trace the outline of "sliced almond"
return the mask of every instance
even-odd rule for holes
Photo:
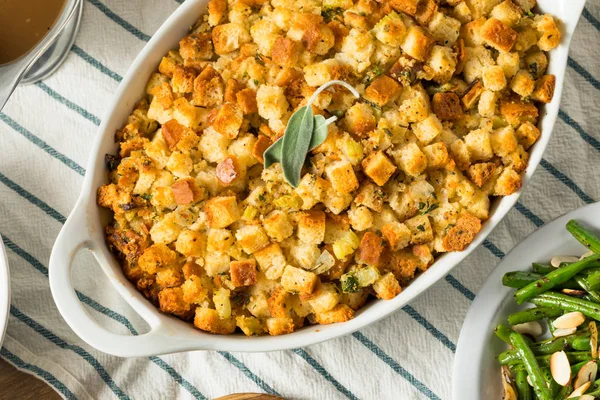
[[[587,293],[586,291],[577,289],[572,289],[564,288],[566,289],[562,289],[562,293],[566,294],[570,296],[577,297],[584,297]]]
[[[505,365],[503,365],[501,370],[502,374],[502,384],[504,393],[503,400],[516,400],[518,399],[509,368]]]
[[[592,395],[585,394],[581,396],[580,395],[579,400],[595,400],[596,398],[596,397]]]
[[[574,398],[582,396],[589,388],[590,387],[592,382],[587,382],[585,383],[573,391],[568,397],[569,398]]]
[[[598,369],[597,361],[590,361],[583,365],[583,366],[578,373],[573,386],[575,389],[587,382],[591,382],[595,381]]]
[[[557,329],[553,332],[553,336],[556,337],[561,337],[570,335],[576,332],[577,328],[575,327],[576,328]]]
[[[593,251],[589,251],[587,252],[582,255],[581,254],[580,260],[582,260],[591,256],[595,254]]]
[[[584,323],[585,321],[585,316],[581,312],[575,311],[577,312],[570,312],[563,315],[559,317],[553,321],[553,326],[558,329],[564,329],[575,328]]]
[[[564,386],[568,384],[571,378],[571,368],[566,353],[563,351],[558,351],[560,352],[553,353],[550,358],[550,368],[551,374],[553,378],[559,385]]]
[[[529,376],[528,374],[526,379],[528,383],[532,388],[533,386],[533,384]]]
[[[561,267],[559,266],[563,263],[573,263],[579,261],[579,257],[571,256],[556,256],[551,259],[551,265],[556,268]]]
[[[593,359],[597,359],[598,357],[598,333],[596,323],[594,320],[589,323],[590,339],[591,355]]]
[[[527,334],[536,337],[540,336],[542,334],[543,330],[542,326],[536,321],[532,321],[520,324],[512,326],[512,330],[522,334]]]

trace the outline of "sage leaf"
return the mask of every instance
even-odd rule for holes
[[[269,168],[272,164],[277,163],[281,163],[282,155],[282,146],[283,142],[282,138],[280,138],[272,144],[263,154],[264,162],[264,169]]]
[[[301,108],[294,113],[288,122],[282,141],[281,160],[282,167],[285,179],[292,187],[297,187],[301,177],[301,171],[308,153],[313,133],[315,121],[311,103]]]
[[[321,115],[314,115],[314,127],[309,148],[309,150],[312,150],[321,144],[326,140],[328,132],[328,124],[326,119]]]

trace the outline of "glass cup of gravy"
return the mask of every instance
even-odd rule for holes
[[[36,78],[40,79],[53,71],[61,63],[72,44],[77,30],[81,13],[81,0],[0,0],[0,111],[17,85],[26,77],[32,76],[30,81]]]

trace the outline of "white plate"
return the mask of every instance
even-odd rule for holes
[[[568,213],[556,219],[534,232],[513,249],[491,273],[477,295],[468,312],[460,334],[455,357],[453,376],[453,400],[470,399],[501,399],[500,367],[495,357],[502,351],[506,350],[506,345],[492,333],[494,329],[500,322],[506,324],[508,315],[528,305],[518,306],[513,298],[514,289],[505,287],[501,283],[503,275],[507,272],[516,270],[530,271],[532,262],[549,262],[554,255],[581,255],[587,251],[566,229],[567,222],[572,219],[578,220],[591,229],[600,232],[600,201]]]
[[[205,13],[208,0],[186,0],[154,35],[133,63],[120,85],[113,103],[108,107],[90,156],[80,198],[56,240],[49,262],[49,280],[54,300],[62,316],[75,333],[90,345],[103,352],[124,357],[137,357],[192,350],[255,351],[273,351],[308,346],[354,332],[391,314],[421,294],[446,275],[479,245],[503,218],[516,202],[523,190],[493,202],[488,220],[484,223],[481,231],[465,251],[445,254],[438,258],[434,265],[416,279],[395,298],[387,301],[372,301],[357,313],[354,319],[338,324],[308,326],[287,335],[267,337],[246,337],[242,335],[214,335],[200,331],[189,324],[160,312],[126,279],[118,262],[106,246],[103,227],[110,221],[109,211],[98,208],[96,201],[96,189],[108,181],[104,158],[104,154],[114,154],[117,150],[113,133],[126,122],[133,106],[143,93],[148,79],[154,71],[165,53],[174,48],[201,14]],[[91,250],[101,267],[121,296],[147,321],[151,328],[147,334],[133,337],[116,335],[99,326],[81,304],[72,286],[71,265],[77,251],[83,248]],[[568,55],[568,48],[586,0],[537,0],[539,11],[554,15],[561,19],[562,41],[551,53],[548,72],[556,76],[556,89],[553,101],[542,108],[539,126],[542,132],[540,139],[532,148],[528,167],[523,176],[523,186],[529,182],[549,141],[558,113]]]
[[[10,277],[8,265],[8,261],[1,236],[0,236],[0,349],[2,346],[3,340],[8,322],[9,309],[10,305]]]

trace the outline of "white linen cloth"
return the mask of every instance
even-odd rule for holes
[[[97,133],[97,126],[130,63],[160,25],[179,4],[177,0],[84,0],[84,18],[76,44],[61,70],[40,84],[18,88],[0,116],[0,233],[6,240],[12,276],[12,307],[8,331],[0,356],[19,368],[44,380],[66,398],[91,399],[131,398],[138,399],[212,398],[236,392],[272,392],[293,399],[450,399],[453,356],[462,323],[473,297],[502,255],[544,222],[582,205],[600,199],[600,115],[598,108],[600,96],[600,1],[589,1],[573,41],[562,101],[562,111],[544,159],[519,202],[483,245],[451,273],[403,310],[355,334],[300,350],[263,354],[196,352],[141,359],[123,359],[100,353],[80,340],[63,321],[52,300],[47,279],[47,265],[53,242],[78,196],[91,144]],[[141,320],[115,292],[89,254],[79,254],[76,285],[93,316],[110,329],[124,334],[145,329]]]

